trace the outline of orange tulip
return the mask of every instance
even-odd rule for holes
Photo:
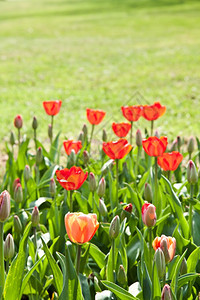
[[[153,242],[152,245],[155,251],[159,248],[163,251],[165,258],[166,263],[171,261],[174,257],[176,249],[176,239],[172,237],[168,237],[164,235],[160,236],[162,237],[156,237]]]
[[[88,172],[84,173],[82,169],[79,167],[74,166],[70,169],[68,169],[66,168],[61,170],[57,170],[56,173],[57,178],[62,187],[67,190],[76,190],[80,188],[86,179],[88,174]]]
[[[59,113],[62,102],[61,100],[57,100],[53,101],[45,101],[43,102],[43,106],[45,110],[48,115],[54,116]]]
[[[142,114],[144,118],[150,121],[156,120],[157,119],[162,116],[165,112],[166,111],[166,107],[161,105],[159,102],[156,102],[152,105],[143,105],[143,112]]]
[[[87,214],[87,215],[80,212],[81,213],[67,213],[65,216],[65,225],[68,236],[71,241],[75,243],[82,244],[87,242],[90,241],[96,232],[99,226],[99,224],[97,220],[97,215],[95,214]]]
[[[123,115],[128,121],[133,122],[137,121],[140,117],[141,115],[142,117],[142,107],[140,106],[122,106],[121,108]]]
[[[165,171],[175,171],[177,169],[183,158],[183,155],[177,151],[174,151],[170,153],[163,153],[163,155],[158,157],[158,165]]]
[[[146,153],[150,156],[156,156],[154,157],[160,156],[165,152],[167,145],[167,137],[160,137],[160,140],[158,137],[154,136],[155,137],[149,137],[148,139],[144,139],[142,142],[143,147]]]
[[[116,142],[112,142],[114,141],[108,142],[104,142],[103,145],[103,150],[106,154],[107,155],[112,159],[121,159],[125,156],[131,151],[132,147],[128,142],[126,139],[120,139]]]
[[[114,132],[117,136],[121,138],[126,136],[131,128],[131,124],[127,123],[115,123],[115,121],[112,125],[112,128]]]
[[[98,125],[103,119],[106,113],[107,112],[102,111],[102,110],[86,109],[87,117],[88,121],[93,125]]]
[[[82,147],[82,142],[80,141],[67,140],[63,141],[64,148],[66,152],[67,155],[71,155],[70,154],[73,149],[76,154],[77,154],[77,153]]]

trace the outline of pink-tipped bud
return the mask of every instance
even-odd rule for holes
[[[165,286],[163,288],[161,296],[161,300],[172,300],[172,295],[170,286],[167,284],[165,284]]]
[[[31,220],[32,222],[32,227],[37,227],[39,223],[40,217],[38,207],[35,206],[32,212]]]
[[[13,192],[14,192],[17,185],[17,184],[21,183],[20,178],[16,178],[13,183]]]
[[[24,169],[24,178],[25,182],[28,182],[29,178],[30,180],[31,175],[31,171],[29,165],[26,165]]]
[[[105,193],[106,187],[106,182],[104,178],[103,176],[99,182],[98,189],[97,188],[97,193],[99,197],[103,197]]]
[[[140,130],[138,129],[136,132],[136,145],[139,147],[143,146],[142,145],[142,135]]]
[[[184,257],[180,267],[180,275],[183,275],[187,273],[187,262],[185,258],[186,257]]]
[[[36,130],[38,126],[38,122],[36,117],[34,115],[32,123],[32,127],[35,131]]]
[[[105,129],[103,129],[102,134],[102,138],[103,142],[107,142],[107,133]]]
[[[18,216],[16,215],[14,215],[14,231],[19,234],[22,232],[22,225],[20,220]]]
[[[189,154],[192,154],[193,150],[194,152],[195,142],[194,137],[192,137],[188,140],[187,149]]]
[[[194,184],[197,183],[198,179],[198,176],[195,164],[194,163],[191,159],[188,163],[187,168],[187,179],[190,184]]]
[[[153,196],[152,189],[150,185],[151,184],[145,183],[144,194],[144,199],[148,202],[152,202]]]
[[[89,156],[88,151],[84,150],[83,153],[83,159],[85,166],[89,161]]]
[[[159,278],[162,279],[164,277],[166,270],[165,257],[163,251],[162,252],[161,248],[158,248],[155,253],[154,255],[154,259],[156,264]]]
[[[7,190],[3,191],[0,195],[0,222],[3,222],[9,217],[10,213],[10,195]]]
[[[158,130],[155,130],[154,136],[158,137],[159,139],[160,137],[160,135]]]
[[[118,281],[121,286],[122,284],[122,286],[126,284],[127,280],[127,278],[125,270],[123,266],[124,265],[120,265],[118,270],[117,277],[117,281]]]
[[[23,192],[22,187],[20,183],[18,183],[15,189],[14,194],[14,199],[16,203],[21,203],[23,200]]]
[[[43,160],[43,152],[41,147],[40,146],[37,150],[36,155],[36,164],[38,167]]]
[[[10,144],[13,146],[15,143],[15,136],[13,132],[14,131],[11,131],[10,138]]]
[[[54,179],[53,177],[50,181],[50,183],[49,190],[52,198],[54,198],[56,194],[56,184]]]
[[[133,208],[133,205],[130,203],[123,208],[123,209],[128,212],[131,213]]]
[[[13,238],[11,234],[9,233],[6,238],[4,245],[4,258],[5,260],[9,260],[12,259],[15,253],[15,247]]]
[[[48,126],[48,136],[51,140],[53,136],[53,134],[52,126],[50,123]]]
[[[22,115],[21,117],[21,115],[17,115],[14,120],[14,125],[17,129],[21,129],[23,125]]]
[[[120,229],[120,220],[118,215],[117,215],[112,219],[109,230],[109,236],[112,238],[110,239],[114,239],[118,236]]]
[[[94,174],[91,172],[90,171],[89,178],[89,187],[91,192],[95,192],[96,190],[96,180]]]
[[[156,207],[152,204],[148,203],[144,203],[142,207],[142,219],[144,224],[148,227],[153,227],[155,225],[157,217],[156,214]]]
[[[103,200],[101,199],[99,199],[99,209],[100,215],[104,217],[107,216],[107,212],[108,214],[107,209],[107,208]]]
[[[165,258],[165,262],[167,263],[171,261],[174,257],[176,249],[176,239],[171,237],[167,237],[164,235],[161,236],[160,247],[164,254]]]

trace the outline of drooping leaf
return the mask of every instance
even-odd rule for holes
[[[118,297],[119,297],[120,300],[135,300],[139,299],[135,297],[126,290],[120,287],[114,283],[113,283],[109,281],[104,280],[102,281],[101,281],[105,286],[107,288],[112,292]]]

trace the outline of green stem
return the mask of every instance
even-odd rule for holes
[[[94,197],[94,192],[92,192],[92,212],[94,213],[95,200]]]
[[[112,264],[113,278],[113,282],[115,282],[115,240],[113,237],[112,242]]]
[[[153,136],[154,122],[154,120],[152,120],[151,123],[151,136]]]
[[[138,147],[137,157],[135,171],[135,175],[137,181],[137,175],[139,171],[139,164],[141,152],[141,146]]]
[[[119,203],[118,197],[118,193],[119,179],[119,173],[118,175],[119,171],[119,160],[118,159],[114,160],[116,161],[116,206],[120,205],[119,204],[118,201]]]
[[[81,252],[81,246],[79,243],[77,246],[77,251],[76,266],[76,270],[78,276],[79,273],[80,264]]]
[[[194,186],[192,183],[190,186],[190,198],[189,213],[189,226],[191,237],[192,240],[193,231],[192,228],[192,204],[193,206],[192,202],[193,200]]]
[[[89,148],[89,153],[90,155],[91,145],[93,136],[94,130],[95,125],[93,124],[92,123],[91,136],[90,134]]]
[[[34,135],[35,149],[37,153],[37,141],[36,143],[37,138],[36,133],[36,129],[34,129]]]
[[[150,273],[150,278],[152,278],[152,260],[153,262],[152,257],[152,239],[153,241],[152,236],[152,229],[153,228],[149,227],[149,253],[150,267],[150,271],[149,269]]]
[[[73,193],[73,190],[70,190],[70,212],[73,212],[73,201],[72,197]]]
[[[20,149],[20,145],[21,135],[20,129],[18,129],[18,149]]]
[[[171,174],[170,170],[167,171],[167,176],[168,180],[170,180]]]
[[[154,189],[155,187],[154,192],[155,192],[154,195],[153,203],[157,208],[157,200],[158,186],[158,170],[157,157],[155,157],[155,179],[154,186],[155,184]]]
[[[191,153],[189,153],[189,160],[191,160]]]
[[[50,140],[50,141],[52,145],[53,137],[53,126],[54,116],[52,114],[51,118],[51,122],[52,134]]]
[[[0,222],[0,299],[1,299],[3,292],[5,281],[5,277],[4,260],[4,253],[3,236],[3,222]]]
[[[131,121],[131,125],[130,136],[130,143],[132,146],[132,142],[133,128],[133,121]]]

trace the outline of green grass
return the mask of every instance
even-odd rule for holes
[[[152,103],[157,100],[167,106],[167,112],[160,120],[156,121],[156,125],[162,133],[167,134],[172,139],[179,135],[189,136],[199,134],[200,119],[199,70],[199,51],[200,47],[199,30],[200,22],[199,13],[200,1],[158,0],[76,0],[72,1],[50,0],[29,0],[25,1],[1,1],[0,18],[0,48],[0,96],[1,128],[0,137],[8,136],[8,131],[12,130],[14,116],[19,113],[24,117],[24,132],[31,134],[32,116],[37,115],[40,126],[40,138],[45,139],[48,124],[50,120],[43,110],[42,101],[54,99],[59,99],[63,100],[61,112],[56,118],[56,130],[62,129],[63,137],[77,137],[83,124],[86,120],[85,108],[103,108],[107,113],[104,125],[108,130],[110,138],[114,137],[110,128],[111,122],[124,120],[120,110],[121,105],[143,103]],[[136,125],[143,128],[150,126],[147,120],[142,119]],[[140,92],[139,96],[134,94]]]

